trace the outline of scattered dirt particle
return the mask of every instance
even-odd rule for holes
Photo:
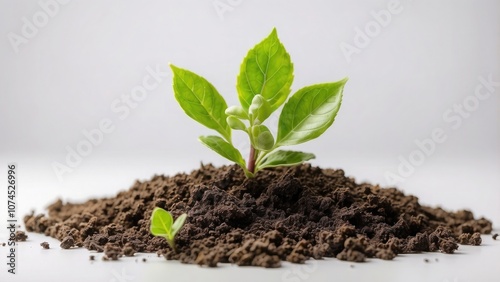
[[[142,259],[143,262],[147,262],[147,259],[145,258]]]
[[[500,234],[496,233],[492,236],[493,240],[496,240],[499,235]],[[4,244],[5,244],[5,243],[4,242]]]
[[[429,259],[425,258],[424,261],[425,263],[429,263],[430,262]]]
[[[14,240],[17,242],[26,241],[26,240],[28,237],[25,233],[24,231],[16,231]]]
[[[1,243],[3,244],[1,245],[5,247],[6,245],[6,243]]]
[[[95,261],[95,256],[94,255],[90,255],[89,258],[90,261]]]
[[[469,233],[463,233],[459,236],[458,241],[459,243],[465,245],[469,244],[469,242],[471,238],[472,235]]]
[[[350,266],[350,268],[354,268],[355,267],[352,263]]]
[[[458,241],[460,244],[467,245],[473,245],[477,246],[481,244],[482,243],[482,239],[481,238],[480,233],[476,232],[473,234],[467,233],[463,233],[459,236]]]
[[[49,243],[47,242],[43,242],[39,244],[41,245],[39,246],[41,246],[45,249],[49,249],[50,247]]]
[[[369,258],[392,259],[400,253],[438,252],[453,253],[458,247],[457,243],[475,245],[481,242],[478,233],[489,234],[492,230],[492,223],[484,218],[475,219],[471,211],[463,210],[451,212],[419,204],[418,197],[405,194],[395,188],[384,188],[366,183],[356,183],[354,179],[345,175],[343,170],[323,169],[306,164],[297,166],[265,169],[251,179],[246,179],[242,170],[236,166],[216,167],[202,164],[200,169],[171,176],[156,175],[147,181],[136,181],[129,190],[118,193],[115,197],[89,200],[79,204],[56,201],[48,207],[48,214],[27,215],[24,219],[27,230],[42,233],[67,243],[68,235],[74,240],[70,247],[74,245],[105,253],[103,260],[115,259],[138,252],[152,253],[185,263],[216,266],[220,263],[231,263],[242,266],[279,267],[282,261],[301,263],[311,258],[336,257],[342,260],[361,262]],[[173,251],[164,238],[151,236],[149,229],[151,212],[157,206],[168,210],[176,217],[183,213],[188,213],[188,219],[176,237],[177,252]]]
[[[435,261],[438,262],[439,262],[438,258],[435,258]]]
[[[476,246],[481,245],[482,241],[480,234],[480,233],[477,232],[473,234],[472,235],[469,241],[470,246],[471,245],[475,245]]]
[[[75,245],[75,242],[73,237],[71,236],[66,236],[62,241],[60,245],[61,248],[64,249],[69,249]]]

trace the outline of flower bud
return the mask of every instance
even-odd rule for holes
[[[233,116],[228,116],[226,119],[227,122],[230,127],[235,130],[241,130],[245,131],[246,130],[246,126],[245,125],[242,121],[237,118]]]
[[[226,109],[225,112],[227,115],[236,117],[240,119],[248,120],[248,115],[246,111],[240,106],[236,106],[231,106]]]
[[[249,108],[249,115],[252,120],[255,124],[261,124],[264,120],[268,118],[271,113],[271,108],[269,103],[262,95],[258,94],[253,97],[252,102],[252,103]]]

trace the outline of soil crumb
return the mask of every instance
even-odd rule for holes
[[[492,240],[496,240],[499,235],[500,234],[495,233],[492,237],[494,239]]]
[[[65,236],[61,242],[60,247],[63,249],[68,249],[74,246],[75,245],[75,241],[73,237],[74,236]]]
[[[106,260],[118,260],[122,255],[122,249],[118,244],[114,243],[106,243],[106,244],[104,247],[104,252],[105,256],[103,258]]]
[[[26,241],[28,237],[25,233],[24,231],[16,231],[14,240],[17,242],[19,242]]]
[[[135,252],[135,251],[131,243],[130,242],[125,244],[122,250],[123,254],[128,257],[134,256]]]
[[[24,218],[27,231],[43,233],[64,242],[71,236],[74,245],[105,253],[104,260],[114,260],[123,255],[132,255],[136,252],[156,253],[168,259],[207,266],[215,266],[219,263],[231,263],[242,266],[280,267],[282,261],[302,263],[311,258],[335,257],[343,261],[362,262],[369,258],[390,260],[402,253],[435,252],[453,253],[458,247],[458,243],[476,245],[481,243],[480,233],[489,234],[492,230],[492,223],[484,218],[475,219],[471,211],[465,210],[453,212],[421,205],[417,197],[405,194],[395,188],[384,188],[366,183],[357,183],[340,169],[323,169],[306,164],[298,166],[263,170],[254,178],[248,180],[237,166],[216,167],[202,164],[200,169],[172,176],[154,175],[150,181],[137,181],[129,190],[120,192],[114,198],[91,199],[84,203],[63,203],[60,199],[48,206],[48,214],[28,215]],[[149,230],[151,212],[155,206],[169,211],[176,217],[183,213],[189,214],[186,223],[175,239],[178,251],[174,253],[164,238],[151,236]]]
[[[50,247],[49,243],[47,242],[42,242],[41,244],[40,242],[40,247],[41,245],[43,249],[49,249]]]

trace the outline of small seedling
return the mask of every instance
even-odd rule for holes
[[[177,252],[174,238],[183,226],[187,217],[185,213],[181,215],[174,221],[171,213],[159,207],[155,207],[152,213],[151,219],[150,232],[155,236],[161,236],[165,238],[172,249]]]
[[[300,89],[285,103],[290,93],[293,79],[293,65],[289,55],[278,38],[275,28],[270,35],[248,52],[242,63],[237,81],[238,97],[241,105],[227,107],[226,102],[213,85],[204,78],[190,71],[170,65],[174,74],[173,83],[175,98],[188,116],[207,127],[218,132],[221,136],[201,136],[198,140],[222,156],[238,164],[244,170],[246,177],[253,177],[257,171],[270,167],[296,165],[314,158],[314,154],[295,151],[276,150],[282,146],[297,145],[316,138],[323,134],[333,123],[341,104],[343,88],[348,78],[334,82],[311,85]],[[239,150],[234,147],[232,141],[232,130],[241,130],[248,135],[250,142],[249,159],[245,161]],[[276,138],[264,123],[269,116],[280,107],[285,102],[280,115]]]

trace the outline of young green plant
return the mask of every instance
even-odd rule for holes
[[[177,252],[176,246],[174,241],[176,235],[180,230],[183,226],[187,217],[185,213],[181,215],[174,221],[171,213],[159,207],[155,207],[155,209],[153,210],[151,218],[150,231],[154,236],[160,236],[165,238],[167,242],[174,251]]]
[[[332,125],[341,105],[343,88],[348,78],[333,82],[317,84],[301,88],[288,99],[293,79],[293,65],[289,55],[277,35],[275,28],[270,35],[248,52],[241,65],[240,72],[237,78],[237,89],[240,105],[228,107],[226,102],[213,85],[204,78],[190,71],[170,65],[174,74],[173,83],[175,98],[188,116],[207,127],[218,132],[220,136],[213,135],[198,137],[201,142],[222,156],[238,164],[244,170],[246,177],[253,177],[259,170],[271,167],[296,165],[314,158],[314,154],[296,151],[278,150],[280,147],[300,144],[319,137]],[[232,130],[241,130],[249,136],[250,148],[249,156],[246,162],[239,150],[234,147],[232,140]],[[279,118],[276,138],[264,123],[284,102]]]

